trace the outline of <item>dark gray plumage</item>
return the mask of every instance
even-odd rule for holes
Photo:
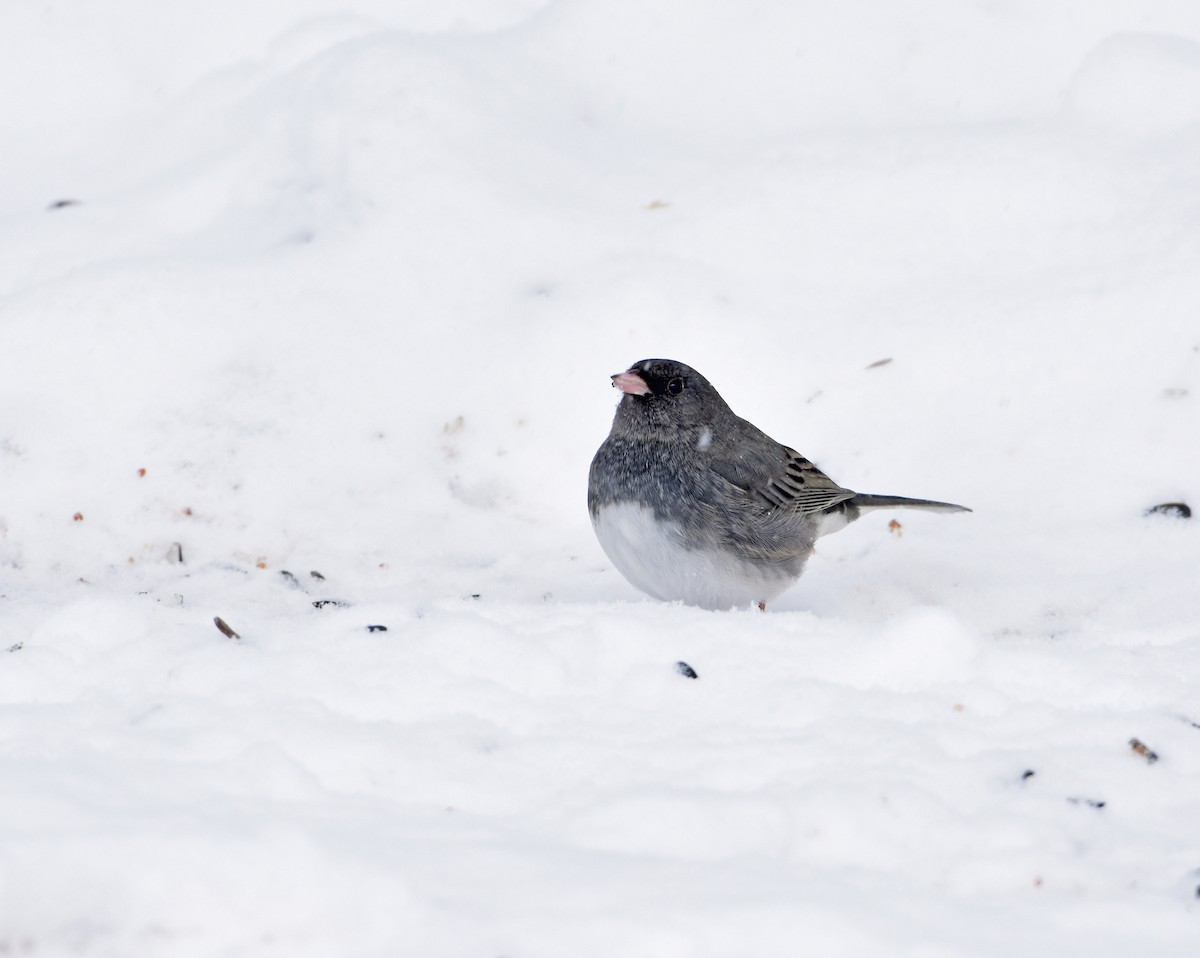
[[[611,379],[623,393],[609,435],[595,455],[590,468],[588,503],[597,538],[613,563],[633,585],[652,596],[714,609],[757,603],[760,608],[798,580],[816,539],[858,518],[864,509],[899,506],[942,511],[971,511],[965,507],[937,501],[862,494],[841,487],[793,449],[782,445],[733,412],[710,383],[689,366],[669,359],[642,360]]]

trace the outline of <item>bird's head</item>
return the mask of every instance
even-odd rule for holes
[[[612,376],[613,385],[623,393],[614,422],[614,430],[637,432],[680,431],[713,426],[716,421],[731,413],[719,394],[701,374],[683,363],[664,359],[647,359],[635,363],[624,372]]]

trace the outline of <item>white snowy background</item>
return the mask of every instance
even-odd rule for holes
[[[1200,521],[1143,513],[1160,502],[1200,502],[1200,12],[1193,0],[735,2],[668,0],[219,0],[14,3],[0,5],[0,956],[381,956],[1194,956],[1200,948]],[[585,507],[586,469],[617,402],[608,375],[651,355],[680,359],[705,372],[735,409],[854,489],[963,501],[974,515],[875,514],[821,543],[801,583],[766,612],[710,613],[642,598],[612,569],[593,538]]]

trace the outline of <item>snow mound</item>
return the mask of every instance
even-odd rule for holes
[[[430,958],[1053,955],[1191,957],[1196,950],[1200,520],[1155,503],[1200,503],[1196,71],[1200,10],[1194,1],[762,4],[673,0],[220,0],[194,5],[114,0],[102,4],[0,4],[0,488],[0,956],[417,955]],[[656,354],[702,369],[736,410],[855,490],[963,501],[970,516],[879,512],[820,542],[803,578],[766,611],[712,612],[645,600],[605,560],[586,517],[586,469],[613,416],[609,374]]]
[[[1200,43],[1179,36],[1132,33],[1109,36],[1088,54],[1067,88],[1065,100],[1067,114],[1089,125],[1105,130],[1161,137],[1191,131],[1200,131]]]

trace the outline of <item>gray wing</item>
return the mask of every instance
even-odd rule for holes
[[[777,446],[772,455],[740,456],[735,460],[718,460],[711,463],[712,470],[740,489],[755,502],[769,510],[781,510],[793,516],[817,516],[854,497],[856,493],[840,486],[799,453],[789,447]]]

